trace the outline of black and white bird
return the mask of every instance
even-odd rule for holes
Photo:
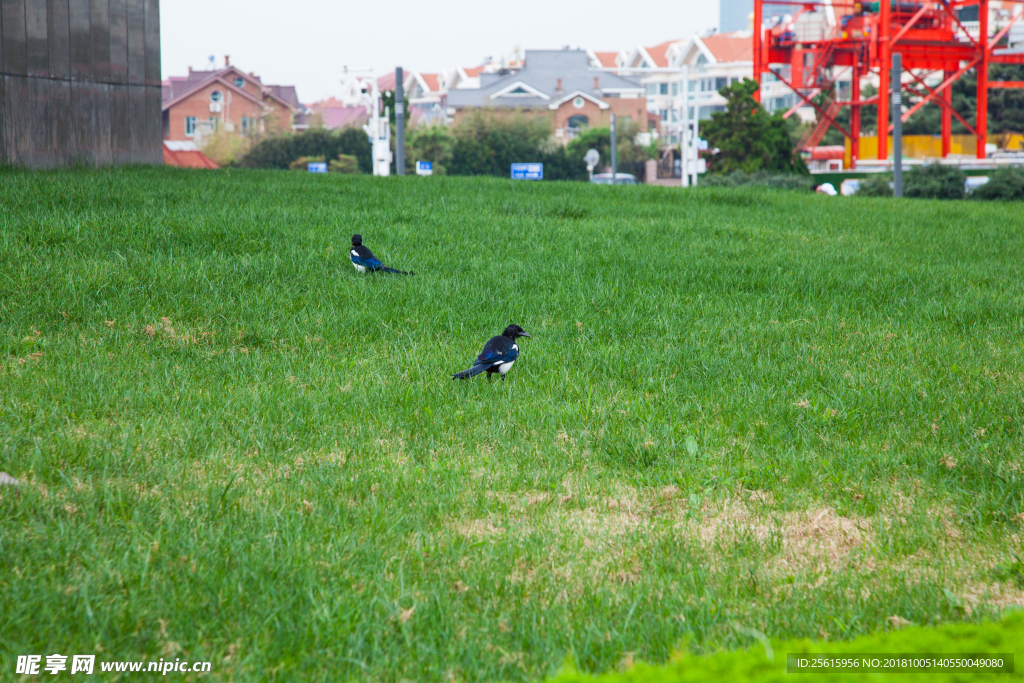
[[[370,249],[362,244],[362,238],[360,234],[356,234],[352,236],[352,247],[350,251],[350,258],[356,270],[361,273],[372,272],[382,272],[406,275],[414,275],[414,273],[402,271],[384,266],[380,260],[376,257]]]
[[[518,357],[519,347],[515,340],[520,337],[531,338],[519,325],[511,324],[504,331],[502,335],[493,337],[486,343],[482,352],[477,358],[472,367],[453,375],[453,380],[468,378],[486,371],[489,382],[493,373],[500,373],[502,381]]]

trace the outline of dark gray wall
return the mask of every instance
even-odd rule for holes
[[[0,0],[0,162],[43,168],[75,164],[96,165],[135,163],[162,164],[161,83],[159,25],[159,0]]]

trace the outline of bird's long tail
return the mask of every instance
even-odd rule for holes
[[[402,271],[385,266],[382,267],[383,272],[396,274],[407,275],[415,275],[415,273],[410,271],[411,272]]]
[[[481,364],[479,365],[475,365],[469,369],[456,373],[452,377],[453,380],[458,379],[465,379],[485,371],[489,366]]]

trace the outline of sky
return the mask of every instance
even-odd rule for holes
[[[400,65],[407,70],[438,72],[482,63],[485,57],[509,55],[516,49],[589,48],[599,51],[627,49],[686,37],[718,26],[718,0],[648,0],[641,2],[594,0],[588,3],[545,0],[520,0],[509,2],[394,0],[387,1],[275,0],[166,0],[160,3],[162,76],[185,75],[189,67],[207,69],[212,54],[218,68],[224,65],[224,55],[230,55],[231,63],[248,72],[255,72],[267,84],[296,85],[301,101],[307,104],[340,93],[339,78],[343,66],[373,69],[378,76]]]

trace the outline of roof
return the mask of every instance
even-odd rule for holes
[[[616,59],[619,53],[617,52],[594,52],[594,53],[602,67],[616,67]]]
[[[199,71],[191,70],[187,76],[172,76],[162,82],[162,94],[163,110],[167,109],[194,92],[214,82],[219,83],[253,101],[262,102],[259,98],[234,84],[235,78],[243,78],[254,83],[260,87],[262,92],[279,100],[293,109],[301,109],[301,105],[294,86],[264,85],[259,77],[252,74],[246,74],[236,67],[230,66],[212,71]]]
[[[164,141],[163,150],[163,160],[164,164],[177,167],[196,168],[216,169],[220,166],[204,154],[190,141]]]
[[[261,104],[263,103],[259,98],[243,89],[236,86],[224,78],[217,76],[202,81],[198,81],[191,83],[191,87],[181,89],[181,92],[176,91],[172,93],[172,97],[163,100],[162,109],[165,111],[187,98],[197,91],[216,83],[241,96]]]
[[[430,92],[438,92],[441,90],[440,83],[439,74],[435,73],[420,73],[419,75],[427,86]]]
[[[653,66],[658,67],[668,67],[669,65],[666,54],[670,46],[680,41],[676,40],[670,40],[655,46],[643,48],[647,54],[654,62]]]
[[[700,39],[718,62],[725,62],[748,61],[752,60],[752,37],[750,31],[737,31],[732,33],[714,34]]]
[[[327,128],[334,129],[360,125],[365,122],[368,116],[367,108],[362,106],[345,106],[333,97],[325,100],[311,104],[307,108],[320,115],[322,125]]]
[[[466,76],[471,78],[479,75],[485,68],[485,64],[477,67],[463,68],[462,69]]]
[[[378,89],[382,92],[391,91],[395,89],[397,81],[394,71],[393,71],[377,78]],[[403,87],[407,87],[413,76],[412,72],[407,70],[403,70]]]
[[[643,91],[640,81],[592,68],[588,54],[583,50],[526,50],[525,67],[507,75],[493,74],[478,88],[456,89],[448,91],[448,105],[456,107],[462,106],[495,108],[512,107],[547,107],[552,101],[563,98],[565,94],[578,91],[595,94],[594,81],[598,79],[600,90]]]
[[[295,86],[269,85],[266,87],[273,95],[293,108],[301,108],[302,106],[297,95]]]

